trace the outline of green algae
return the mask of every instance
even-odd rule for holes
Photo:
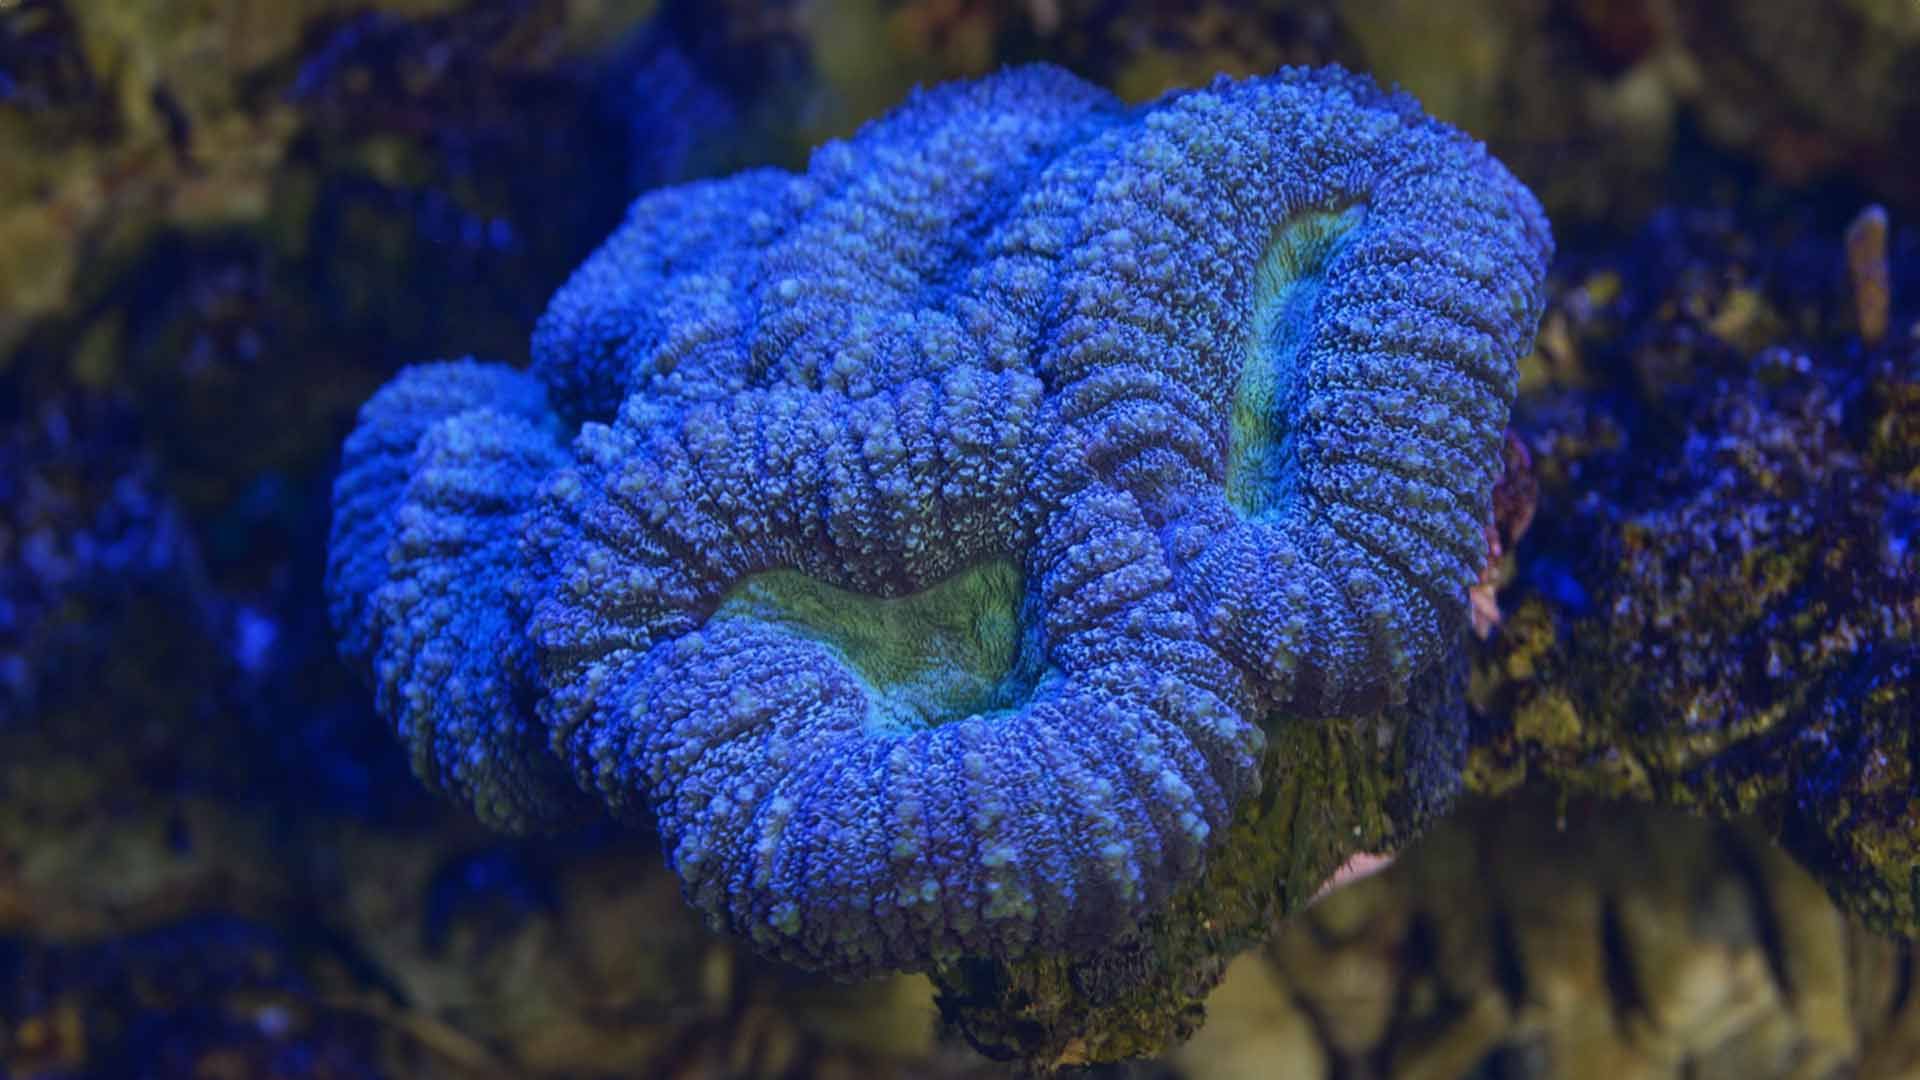
[[[1777,347],[1729,362],[1711,345],[1697,345],[1634,364],[1643,443],[1632,450],[1592,434],[1624,427],[1588,392],[1541,389],[1522,398],[1519,423],[1532,447],[1549,535],[1530,538],[1520,554],[1561,570],[1557,588],[1517,590],[1499,631],[1476,651],[1468,698],[1487,723],[1470,751],[1464,777],[1470,791],[1497,796],[1532,782],[1571,795],[1659,802],[1705,816],[1748,819],[1781,843],[1822,882],[1837,903],[1874,929],[1911,935],[1919,928],[1920,744],[1911,719],[1920,713],[1920,579],[1901,524],[1910,512],[1920,368],[1888,355],[1851,370],[1835,361],[1786,363]],[[1711,290],[1681,282],[1661,318],[1705,322],[1723,308]],[[1666,429],[1674,450],[1663,454],[1643,441]],[[1618,332],[1595,319],[1592,332]],[[1859,402],[1851,418],[1838,403]]]

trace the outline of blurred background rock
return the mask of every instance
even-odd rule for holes
[[[993,1075],[998,1070],[942,1032],[924,979],[824,985],[757,962],[700,929],[646,843],[601,829],[527,844],[494,838],[427,796],[334,658],[319,585],[333,457],[360,401],[403,363],[469,352],[517,362],[549,293],[643,189],[760,163],[791,164],[922,83],[1050,58],[1135,100],[1212,77],[1334,59],[1407,86],[1435,113],[1478,134],[1543,196],[1563,242],[1555,296],[1515,419],[1538,481],[1535,531],[1508,554],[1474,689],[1487,731],[1474,782],[1518,800],[1470,807],[1379,875],[1324,900],[1232,966],[1197,1039],[1137,1075],[1764,1077],[1920,1075],[1916,948],[1853,924],[1767,835],[1781,835],[1869,903],[1899,845],[1920,756],[1911,733],[1920,514],[1919,191],[1900,151],[1920,144],[1920,8],[1894,0],[1726,2],[1544,0],[1212,2],[826,0],[0,0],[0,1076]],[[1780,703],[1848,743],[1717,754],[1783,723]],[[1674,800],[1693,783],[1711,808],[1750,807],[1754,825],[1715,824],[1588,796]],[[1845,229],[1875,199],[1887,210],[1862,228],[1850,267]],[[1864,819],[1815,814],[1819,783]]]

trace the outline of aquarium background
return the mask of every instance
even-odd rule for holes
[[[0,0],[0,1077],[679,1076],[989,1076],[1007,1071],[945,1026],[924,977],[836,984],[766,963],[702,928],[648,838],[605,826],[523,841],[494,836],[414,783],[401,748],[336,658],[321,588],[333,469],[359,404],[405,363],[471,354],[520,364],[545,301],[642,190],[764,163],[791,166],[923,84],[1049,59],[1134,101],[1227,74],[1336,60],[1410,89],[1431,112],[1482,138],[1546,204],[1559,242],[1546,321],[1523,370],[1502,513],[1507,552],[1486,586],[1470,691],[1477,728],[1468,804],[1392,864],[1278,924],[1267,945],[1234,959],[1185,1045],[1101,1072],[1138,1076],[1717,1077],[1920,1076],[1918,645],[1920,583],[1920,6],[1894,0],[1521,0],[1304,2],[489,0]],[[1056,1038],[1042,1064],[1084,1065],[1118,1055],[1097,1039]]]

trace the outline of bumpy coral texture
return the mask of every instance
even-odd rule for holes
[[[1479,144],[1345,72],[1292,70],[1129,108],[1059,70],[1035,67],[920,94],[849,141],[822,146],[804,175],[765,170],[651,193],[558,294],[536,332],[532,375],[467,362],[411,369],[368,404],[342,464],[331,568],[336,623],[425,776],[505,827],[537,827],[572,812],[567,776],[620,817],[655,821],[692,903],[774,956],[843,973],[921,966],[943,957],[1094,947],[1135,925],[1192,877],[1258,779],[1266,725],[1394,703],[1458,641],[1477,571],[1516,365],[1537,320],[1551,240],[1537,203]]]

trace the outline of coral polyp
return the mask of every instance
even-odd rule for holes
[[[1138,925],[1193,879],[1259,782],[1268,735],[1283,725],[1405,702],[1411,687],[1455,655],[1480,567],[1517,359],[1532,339],[1551,242],[1539,205],[1480,145],[1364,79],[1335,70],[1291,70],[1128,107],[1057,69],[1031,68],[924,92],[847,141],[822,146],[802,175],[766,170],[651,193],[561,290],[535,333],[532,375],[468,362],[407,372],[364,409],[337,487],[331,590],[345,654],[369,674],[423,777],[504,827],[540,827],[595,802],[627,820],[654,822],[695,906],[773,956],[842,974],[1099,946]]]

